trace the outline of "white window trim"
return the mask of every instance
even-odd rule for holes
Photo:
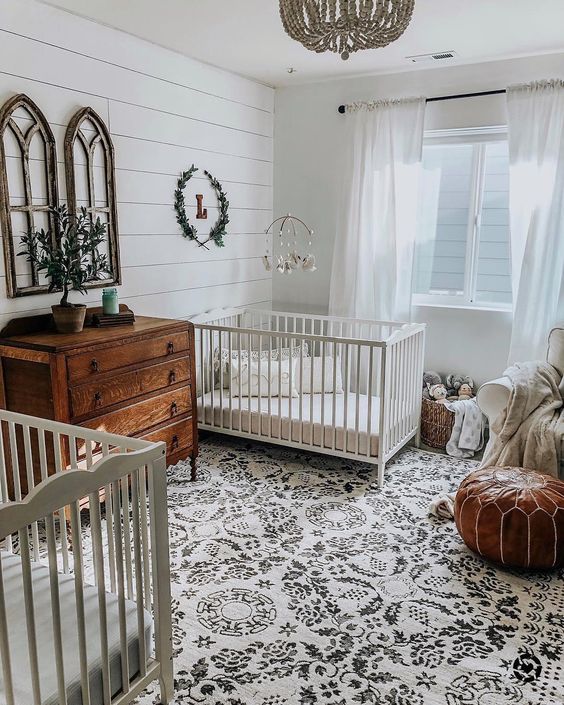
[[[469,219],[466,257],[466,261],[470,262],[470,267],[466,267],[464,288],[466,292],[474,291],[477,274],[479,236],[476,235],[476,229],[480,228],[481,199],[483,195],[483,191],[481,182],[483,178],[481,163],[485,156],[485,143],[499,141],[507,138],[507,125],[473,128],[462,128],[439,130],[429,130],[424,132],[424,145],[442,144],[460,144],[476,143],[483,144],[477,155],[478,163],[473,165],[473,182],[471,209],[474,214],[473,218]],[[465,294],[421,294],[413,293],[412,298],[412,305],[421,307],[452,308],[507,312],[512,312],[513,308],[512,304],[480,302],[473,301],[471,297]]]

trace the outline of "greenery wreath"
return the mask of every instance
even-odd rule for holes
[[[176,213],[176,219],[181,228],[184,237],[194,241],[201,247],[207,248],[207,243],[213,241],[219,247],[225,247],[224,238],[229,220],[228,210],[229,208],[229,202],[220,182],[207,171],[204,172],[216,194],[218,200],[219,216],[216,222],[211,229],[208,238],[202,242],[198,237],[197,229],[189,221],[186,211],[184,195],[184,190],[188,182],[199,169],[193,165],[187,171],[183,172],[178,180],[175,195],[174,209]]]

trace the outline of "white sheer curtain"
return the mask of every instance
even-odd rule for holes
[[[341,205],[333,257],[329,310],[332,315],[385,320],[410,320],[413,261],[417,215],[419,178],[424,124],[425,98],[414,98],[403,100],[385,101],[349,106],[345,119],[348,123],[347,152],[348,163],[343,172],[343,200]]]
[[[561,290],[564,271],[564,81],[554,80],[509,87],[507,94],[510,164],[510,207],[512,274],[514,317],[509,362],[545,359],[548,334],[552,326],[562,318]]]

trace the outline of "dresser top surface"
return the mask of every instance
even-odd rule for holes
[[[179,320],[138,316],[133,324],[99,328],[91,327],[86,327],[79,333],[64,334],[45,330],[4,337],[0,337],[0,345],[37,350],[54,353],[85,348],[95,345],[142,336],[151,337],[151,334],[164,334],[186,330],[189,326],[188,322]]]

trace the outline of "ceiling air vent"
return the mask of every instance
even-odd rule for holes
[[[453,50],[439,52],[426,54],[416,55],[406,57],[410,62],[415,63],[427,63],[443,61],[447,61],[456,58],[457,56],[456,52]]]

